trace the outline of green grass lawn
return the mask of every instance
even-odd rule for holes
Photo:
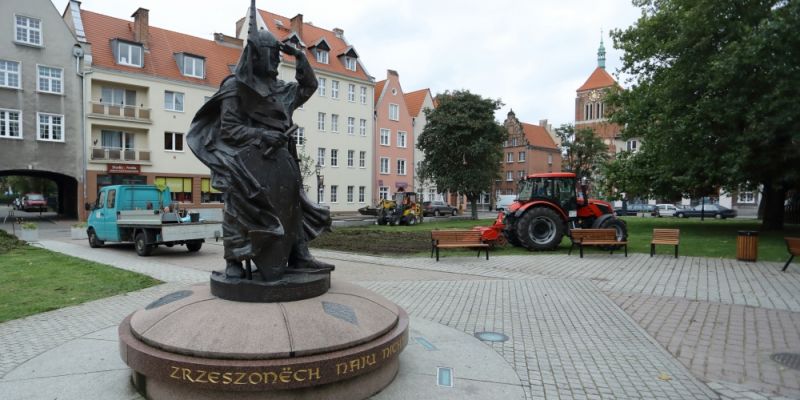
[[[495,220],[436,220],[427,219],[424,224],[412,226],[369,226],[340,228],[331,233],[324,234],[311,243],[314,247],[352,252],[396,256],[415,256],[430,255],[430,229],[469,229],[475,226],[490,226]],[[653,228],[676,228],[681,230],[680,256],[698,256],[718,258],[735,258],[737,231],[744,230],[760,231],[760,220],[718,220],[708,219],[700,222],[699,218],[681,219],[668,217],[658,218],[623,217],[629,228],[629,253],[649,253]],[[788,260],[788,255],[783,236],[800,236],[800,225],[786,225],[785,230],[780,232],[761,232],[758,238],[759,243],[758,260],[781,262]],[[533,254],[525,249],[509,246],[494,249],[491,256]],[[476,255],[477,251],[465,250],[442,250],[441,256],[453,256]],[[565,236],[560,247],[553,252],[566,254],[571,243]],[[670,246],[657,246],[657,254],[670,255],[675,250]],[[587,249],[586,254],[601,251],[596,249]],[[552,254],[552,251],[540,254]]]
[[[147,276],[29,246],[0,230],[0,322],[6,321],[114,295],[137,290],[156,285],[162,282]]]

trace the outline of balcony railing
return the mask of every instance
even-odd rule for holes
[[[116,162],[122,161],[140,163],[150,163],[150,151],[148,150],[127,149],[102,147],[92,147],[91,152],[91,160],[103,162],[103,161]]]
[[[91,101],[91,113],[93,116],[108,117],[115,119],[120,119],[141,122],[151,122],[150,117],[150,109],[136,106],[103,103],[101,102]]]

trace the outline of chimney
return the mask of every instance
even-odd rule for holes
[[[399,74],[395,70],[387,69],[387,76],[394,76],[399,78]]]
[[[221,45],[228,47],[235,48],[239,48],[243,47],[243,40],[230,36],[220,33],[214,33],[214,38],[215,42]]]
[[[333,31],[336,37],[342,39],[343,37],[344,32],[343,29],[339,28],[334,28]]]
[[[133,31],[134,35],[134,41],[141,43],[145,49],[149,48],[149,10],[140,7],[130,16],[134,18],[134,27]]]
[[[296,32],[300,39],[302,40],[303,36],[303,15],[298,13],[295,17],[291,18],[290,23],[291,31]]]
[[[539,126],[543,127],[543,128],[547,129],[548,121],[547,119],[540,119],[539,122]]]

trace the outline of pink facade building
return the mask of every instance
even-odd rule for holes
[[[391,196],[398,191],[414,191],[414,133],[412,121],[399,80],[397,71],[387,70],[387,79],[377,83],[375,87],[375,112],[374,169],[373,178],[374,189],[374,203]]]

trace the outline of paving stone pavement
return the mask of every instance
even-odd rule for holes
[[[776,376],[775,368],[761,358],[747,356],[749,331],[756,328],[756,350],[770,351],[768,345],[796,351],[797,316],[800,311],[800,272],[781,273],[778,263],[750,263],[692,257],[670,258],[633,254],[629,257],[589,252],[584,259],[559,255],[505,256],[487,260],[470,257],[445,257],[439,262],[426,258],[392,258],[313,250],[318,257],[360,265],[389,266],[420,271],[420,276],[436,276],[438,280],[396,281],[389,279],[360,282],[405,307],[414,316],[446,325],[470,334],[481,330],[502,332],[511,338],[507,342],[490,344],[517,372],[529,399],[616,398],[674,398],[777,399],[794,397],[792,372],[778,371],[779,382],[765,380],[765,376]],[[54,250],[147,274],[169,283],[156,287],[0,324],[0,378],[26,360],[75,337],[115,325],[130,312],[186,284],[207,281],[209,272],[158,262],[158,258],[121,257],[115,252],[87,252],[85,247],[64,241],[46,240],[41,245]],[[705,310],[705,319],[743,329],[705,331],[683,310]],[[726,358],[744,361],[744,368],[726,368]],[[757,374],[750,372],[748,362],[757,359],[760,364]],[[759,343],[759,329],[774,336]],[[745,351],[735,349],[744,335]],[[444,273],[457,275],[459,280],[447,280]],[[784,328],[782,336],[776,338],[778,326]],[[730,315],[743,315],[741,322]],[[784,332],[794,329],[795,337]]]

